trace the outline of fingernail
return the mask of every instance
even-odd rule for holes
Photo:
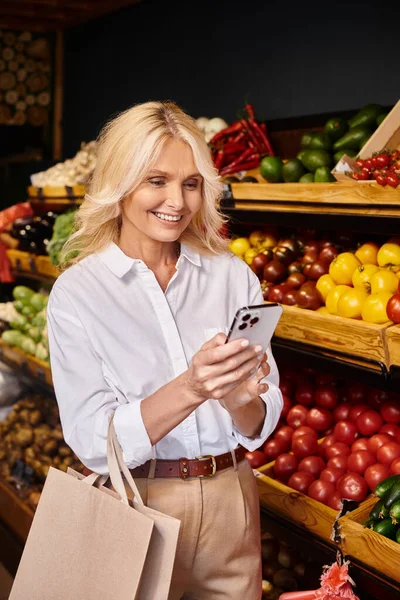
[[[249,344],[249,340],[245,339],[241,342],[241,346],[243,347],[247,347]]]
[[[257,354],[261,352],[262,350],[262,346],[260,345],[256,345],[254,349]]]
[[[261,353],[257,355],[257,359],[261,360],[263,357],[263,353]]]

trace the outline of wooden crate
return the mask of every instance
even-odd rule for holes
[[[10,530],[14,532],[21,541],[25,542],[31,526],[34,514],[33,510],[24,501],[19,498],[14,490],[5,483],[0,480],[0,520],[8,526]]]
[[[273,463],[270,463],[255,471],[256,480],[258,487],[260,503],[268,508],[281,514],[290,520],[302,526],[313,533],[318,535],[325,540],[332,542],[332,536],[333,526],[338,512],[323,504],[318,502],[278,481],[272,477],[273,471]]]
[[[56,199],[77,200],[81,199],[85,196],[86,190],[85,185],[77,185],[73,186],[61,186],[57,187],[53,186],[46,186],[41,188],[30,186],[27,189],[29,199],[39,200]]]
[[[389,360],[391,365],[400,366],[400,325],[396,325],[387,329],[386,335],[389,355]]]
[[[52,264],[48,256],[39,256],[16,250],[8,249],[7,254],[11,264],[12,268],[22,274],[27,273],[35,275],[42,275],[53,278],[57,278],[59,274],[58,268]]]
[[[391,322],[381,325],[373,324],[358,320],[330,315],[290,306],[283,306],[283,313],[275,332],[276,336],[282,338],[316,346],[351,355],[355,357],[382,362],[387,368],[390,363],[386,339],[386,333]]]
[[[37,262],[38,272],[43,275],[50,277],[57,278],[59,274],[59,268],[52,264],[50,258],[47,256],[37,256]]]
[[[362,522],[368,518],[370,511],[378,499],[370,497],[357,508],[339,519],[341,542],[340,546],[343,553],[346,556],[355,558],[370,566],[398,582],[400,582],[400,544],[397,543],[369,529],[362,526]]]
[[[53,385],[51,370],[49,363],[27,354],[17,347],[7,345],[0,339],[0,352],[6,359],[26,372],[33,377],[50,385]]]

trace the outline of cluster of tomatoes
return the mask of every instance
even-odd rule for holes
[[[298,491],[339,511],[342,497],[361,502],[383,480],[393,474],[400,474],[400,397],[375,388],[369,388],[361,384],[341,381],[328,374],[314,372],[310,369],[297,373],[290,369],[283,369],[280,387],[285,401],[280,421],[273,435],[260,450],[250,454],[250,462],[268,463],[274,460],[272,476]]]
[[[375,180],[379,185],[384,186],[388,185],[393,188],[397,188],[399,184],[400,164],[400,150],[392,150],[394,151],[383,152],[375,154],[370,158],[366,159],[359,159],[355,162],[358,169],[359,170],[349,173],[350,178],[358,181]]]

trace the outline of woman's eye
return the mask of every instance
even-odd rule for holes
[[[160,179],[153,179],[149,180],[149,182],[150,184],[156,187],[162,187],[160,186],[164,185],[164,180]]]
[[[197,188],[198,182],[194,180],[193,181],[189,181],[184,184],[186,188],[193,190]]]

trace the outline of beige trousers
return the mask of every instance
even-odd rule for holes
[[[245,459],[238,465],[222,471],[212,478],[190,478],[186,480],[174,478],[135,479],[145,504],[150,507],[181,520],[181,525],[177,553],[170,591],[169,600],[261,600],[261,560],[259,499],[255,479],[251,468]]]

